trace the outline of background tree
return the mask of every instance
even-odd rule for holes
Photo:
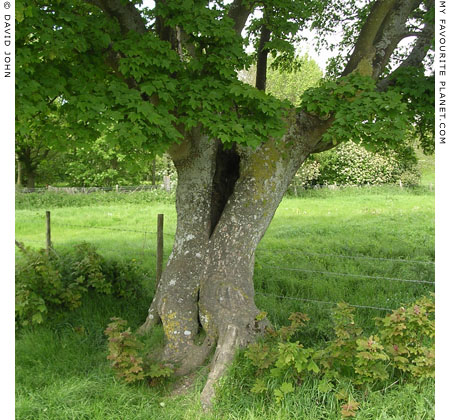
[[[254,2],[238,0],[226,5],[223,1],[176,0],[168,2],[157,0],[152,8],[142,7],[141,2],[113,0],[66,1],[39,0],[17,4],[18,84],[27,94],[18,97],[17,104],[22,115],[17,129],[26,131],[29,118],[40,104],[57,95],[59,99],[58,115],[65,121],[64,130],[79,143],[103,135],[112,147],[118,142],[131,150],[168,151],[177,169],[178,181],[176,205],[178,217],[174,247],[141,331],[148,332],[156,322],[162,321],[167,342],[161,358],[178,364],[180,374],[201,364],[215,348],[210,371],[202,396],[205,406],[211,403],[215,383],[233,357],[236,349],[254,340],[268,326],[254,302],[253,273],[255,250],[266,230],[294,174],[310,154],[327,150],[346,140],[358,138],[374,148],[398,147],[409,124],[425,127],[432,124],[433,80],[425,73],[424,61],[432,45],[434,30],[434,2],[415,0],[338,1],[334,2],[281,0]],[[268,54],[275,55],[276,66],[291,62],[302,30],[311,27],[317,28],[320,35],[336,30],[341,22],[343,29],[342,53],[332,72],[318,87],[305,91],[300,109],[265,93]],[[238,71],[247,67],[256,60],[256,89],[238,80]],[[416,39],[405,56],[396,55],[397,45],[407,35]],[[254,45],[255,54],[247,54],[244,47]],[[196,339],[201,328],[205,333],[199,345]],[[424,136],[422,142],[428,145],[430,139]]]
[[[318,86],[319,83],[323,76],[322,72],[317,63],[306,54],[300,57],[296,54],[293,60],[287,68],[274,67],[274,62],[273,58],[269,57],[268,62],[266,82],[266,92],[282,100],[287,100],[295,106],[300,106],[303,93],[309,88]],[[241,71],[239,74],[240,79],[252,86],[256,86],[256,68],[253,64],[248,70]]]
[[[132,156],[130,151],[126,154],[122,152],[119,144],[112,148],[104,137],[99,137],[90,145],[86,145],[76,148],[65,154],[65,167],[63,180],[70,185],[79,186],[98,186],[109,187],[117,185],[140,185],[145,178],[151,178],[151,173],[155,156],[149,152],[143,151],[136,151]]]

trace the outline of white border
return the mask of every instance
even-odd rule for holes
[[[450,306],[447,301],[449,294],[449,259],[447,255],[448,246],[449,226],[449,198],[448,194],[449,188],[450,140],[448,134],[450,130],[450,120],[447,115],[450,111],[448,96],[450,92],[449,85],[449,79],[448,56],[449,52],[448,35],[447,1],[439,0],[436,6],[436,44],[435,65],[436,87],[435,105],[436,119],[436,148],[435,152],[436,162],[436,293],[436,420],[444,420],[449,418],[447,402],[449,368],[448,353],[449,344],[448,329],[448,323]]]
[[[3,364],[2,370],[1,415],[3,419],[15,419],[14,370],[15,349],[14,342],[15,329],[14,318],[14,201],[14,148],[15,100],[14,95],[15,91],[14,28],[15,9],[13,0],[1,0],[0,5],[1,33],[0,62],[1,122],[1,139],[0,144],[2,192],[3,197],[1,206],[3,219],[1,236],[2,276],[0,283],[0,293],[1,297],[0,314],[2,322],[3,338],[1,347]],[[10,65],[10,77],[5,77],[8,70],[6,64]]]

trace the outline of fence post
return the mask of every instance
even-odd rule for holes
[[[117,194],[119,190],[119,186],[117,183],[115,187],[116,192]]]
[[[158,286],[159,282],[161,278],[163,265],[163,230],[164,218],[164,214],[158,214],[157,221],[157,252],[156,259],[157,257],[156,266],[156,289]]]
[[[50,215],[50,211],[46,211],[46,251],[47,255],[49,255],[51,247],[51,232]]]

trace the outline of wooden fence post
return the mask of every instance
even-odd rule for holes
[[[158,286],[159,282],[161,278],[163,265],[163,234],[164,214],[158,214],[157,221],[157,253],[156,258],[157,256],[156,267],[156,289]]]
[[[50,215],[50,211],[46,211],[46,251],[47,255],[49,255],[51,247],[51,232]]]

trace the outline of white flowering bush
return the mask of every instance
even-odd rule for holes
[[[296,194],[296,190],[299,188],[306,188],[316,183],[320,175],[320,164],[316,161],[311,159],[306,161],[300,168],[295,175],[291,183],[289,191]]]
[[[398,154],[392,151],[388,154],[383,154],[371,152],[356,143],[350,141],[340,145],[336,149],[317,155],[315,158],[319,166],[319,175],[315,178],[315,182],[319,184],[360,185],[377,185],[391,183],[397,183],[401,180],[403,185],[408,186],[418,185],[420,179],[420,175],[416,167],[409,161],[405,162]]]

